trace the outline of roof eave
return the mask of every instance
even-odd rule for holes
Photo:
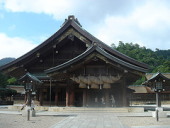
[[[50,37],[39,45],[27,53],[18,58],[11,62],[0,67],[0,71],[2,71],[9,67],[10,67],[18,63],[24,59],[25,59],[30,56],[37,53],[40,49],[47,45],[51,42],[57,38],[55,37],[57,37],[63,33],[71,24],[71,21],[69,21],[55,33]]]
[[[147,69],[133,65],[117,58],[106,52],[106,51],[99,47],[94,45],[95,46],[92,46],[83,53],[76,57],[62,64],[55,67],[53,67],[44,71],[48,74],[49,74],[64,68],[68,67],[68,66],[73,64],[77,62],[87,56],[94,51],[96,51],[106,57],[113,61],[122,65],[129,68],[142,72],[144,72],[144,73],[148,71],[148,69]]]

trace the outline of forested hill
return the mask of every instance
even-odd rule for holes
[[[146,47],[142,47],[137,44],[129,43],[124,43],[121,41],[120,41],[118,46],[116,46],[113,44],[110,46],[113,48],[124,54],[137,60],[141,62],[143,62],[147,64],[151,67],[151,70],[148,72],[152,72],[155,73],[159,71],[163,73],[167,73],[168,71],[170,74],[170,49],[168,50],[162,50],[156,49],[156,51],[152,51],[151,49],[147,49]]]
[[[15,58],[11,58],[10,57],[6,58],[0,59],[0,66],[4,65],[14,60],[15,60]]]

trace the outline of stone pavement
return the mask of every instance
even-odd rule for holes
[[[55,125],[50,128],[124,128],[123,124],[121,123],[117,117],[118,116],[115,116],[110,114],[106,114],[98,113],[93,114],[87,113],[89,114],[86,114],[74,116],[69,117],[64,120],[61,121]]]
[[[133,126],[130,128],[170,128],[170,125],[166,125],[164,126]]]
[[[11,128],[20,128],[19,123],[20,122],[25,120],[24,128],[30,127],[30,122],[32,126],[36,126],[38,128],[65,128],[170,128],[170,123],[166,123],[166,122],[170,122],[170,118],[166,118],[162,119],[162,124],[161,121],[157,123],[155,120],[155,118],[151,117],[151,112],[135,113],[115,113],[89,112],[57,112],[41,111],[37,111],[37,117],[33,117],[31,122],[27,121],[25,117],[20,116],[22,112],[18,111],[14,111],[4,110],[2,112],[0,108],[0,114],[5,114],[5,115],[9,114],[14,115],[18,115],[18,118],[13,118],[14,116],[11,117],[11,122],[16,121],[18,122],[18,127],[17,127],[17,123],[14,122],[16,126]],[[50,120],[52,123],[45,127],[42,123],[47,124]],[[3,117],[3,115],[1,115],[1,120]],[[153,123],[147,123],[147,121],[151,122]],[[38,125],[38,121],[40,124],[41,122],[41,125]],[[128,122],[127,124],[124,122]],[[1,124],[0,127],[1,128]]]

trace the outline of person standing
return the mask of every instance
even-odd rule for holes
[[[98,107],[98,99],[99,98],[95,97],[95,106]]]
[[[112,106],[113,107],[115,107],[116,106],[114,97],[115,96],[111,95],[111,100],[110,98]]]
[[[103,96],[101,99],[102,107],[106,106],[105,105],[105,100]]]

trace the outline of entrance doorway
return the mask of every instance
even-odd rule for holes
[[[89,107],[106,107],[106,101],[105,90],[100,90],[96,89],[98,90],[94,89],[90,89],[89,91],[88,89],[88,101],[87,99],[88,102],[87,103]]]
[[[75,95],[75,106],[78,107],[82,107],[83,105],[83,92],[79,91],[81,92],[76,92]]]

